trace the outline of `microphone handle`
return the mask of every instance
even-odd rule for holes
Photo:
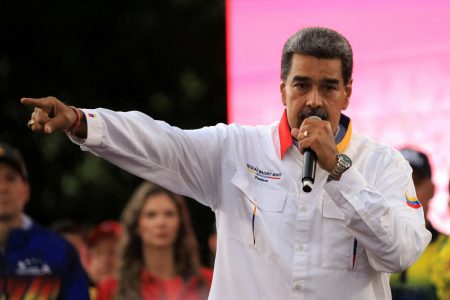
[[[308,148],[304,150],[304,164],[302,181],[303,187],[303,191],[308,193],[311,192],[314,183],[315,177],[316,168],[317,160],[317,155],[312,149]],[[315,119],[322,120],[322,118],[314,115],[307,118],[311,118]]]
[[[303,191],[308,193],[311,192],[313,184],[314,184],[316,168],[317,160],[317,156],[315,152],[311,149],[309,148],[304,151],[304,157],[303,178],[302,176]]]

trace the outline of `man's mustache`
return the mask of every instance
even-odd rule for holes
[[[318,117],[323,120],[328,120],[329,117],[327,113],[324,109],[320,107],[318,108],[307,107],[301,111],[298,117],[299,125],[300,126],[306,118],[313,116],[314,116]]]

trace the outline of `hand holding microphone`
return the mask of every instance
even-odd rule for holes
[[[302,180],[303,187],[303,191],[307,192],[311,191],[314,183],[316,166],[317,162],[321,168],[331,173],[337,162],[337,151],[333,132],[332,131],[330,122],[319,117],[315,116],[310,116],[304,120],[299,129],[293,129],[291,133],[298,141],[299,145],[299,149],[304,155],[304,164]]]

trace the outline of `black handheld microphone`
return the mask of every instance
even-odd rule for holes
[[[306,148],[304,152],[304,156],[303,175],[302,177],[303,191],[307,193],[311,192],[314,183],[315,177],[316,168],[317,160],[317,156],[315,152],[310,148]],[[307,118],[315,118],[321,120],[322,120],[320,117],[316,116],[311,116]]]
[[[303,187],[303,191],[308,193],[311,192],[314,183],[315,177],[316,166],[317,160],[317,156],[315,152],[309,148],[307,148],[304,152],[304,159],[303,174],[302,181]]]

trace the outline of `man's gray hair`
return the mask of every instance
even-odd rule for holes
[[[286,81],[288,75],[291,67],[293,54],[300,54],[312,56],[317,58],[332,59],[340,59],[342,68],[342,75],[345,86],[349,82],[352,76],[353,64],[353,54],[351,46],[347,39],[339,33],[331,29],[320,27],[308,27],[298,31],[289,38],[285,43],[283,49],[281,63],[281,80]]]

